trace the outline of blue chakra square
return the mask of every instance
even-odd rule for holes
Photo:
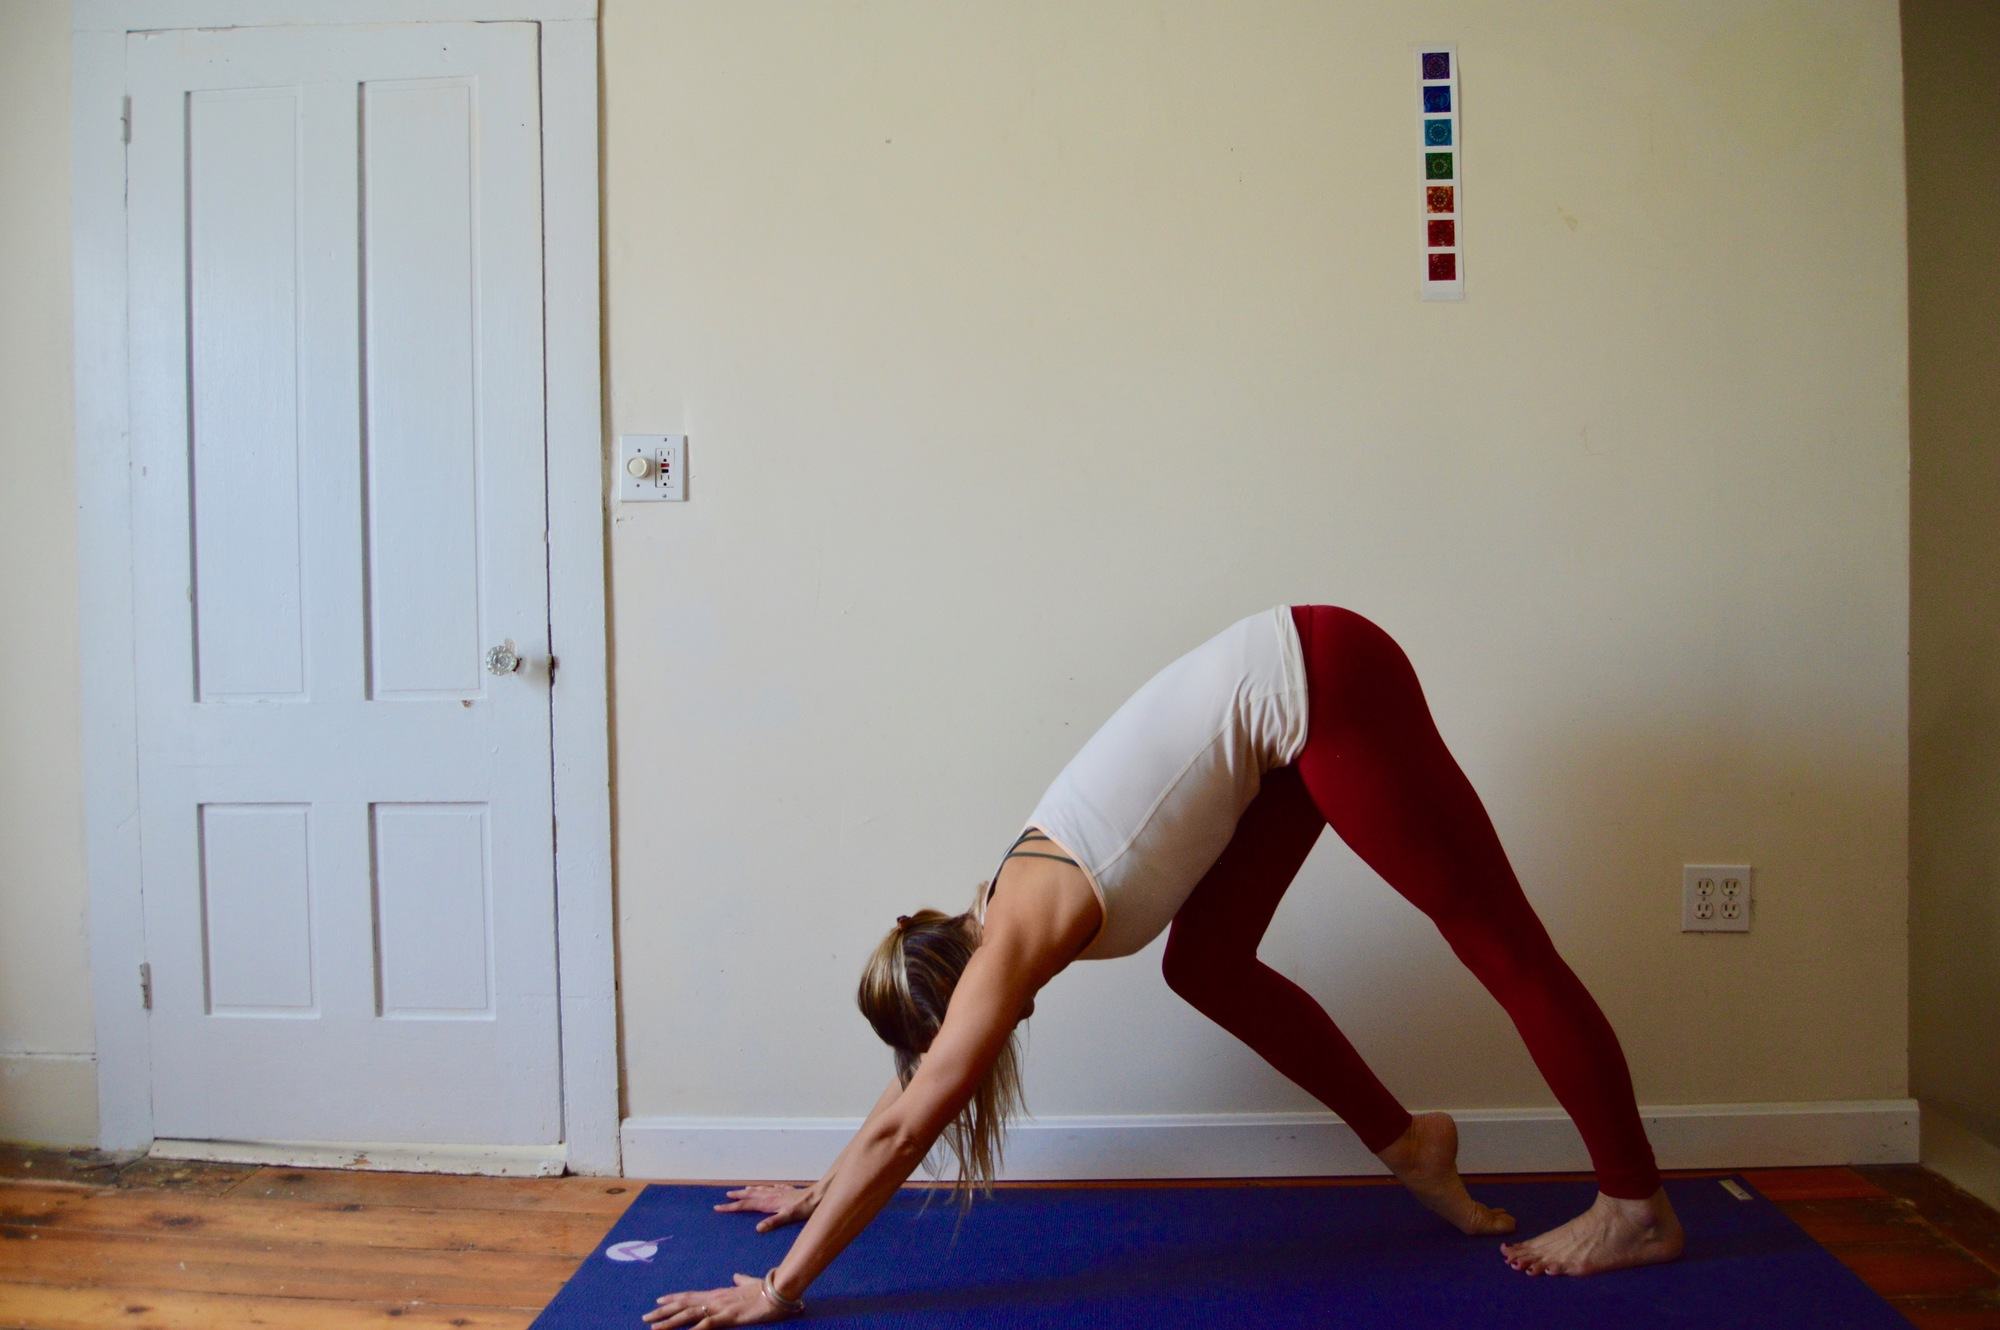
[[[1448,146],[1452,144],[1452,127],[1450,119],[1427,119],[1424,123],[1424,140],[1427,146]]]
[[[1453,175],[1452,153],[1447,152],[1426,153],[1426,178],[1434,180],[1450,180]]]
[[[1450,75],[1449,52],[1427,52],[1422,54],[1422,77],[1427,80],[1449,79]]]
[[[1424,86],[1422,90],[1424,111],[1434,113],[1452,111],[1450,89],[1448,85],[1439,86]]]

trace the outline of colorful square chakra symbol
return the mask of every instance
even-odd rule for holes
[[[1424,111],[1430,113],[1448,112],[1452,110],[1450,88],[1447,84],[1437,86],[1424,86],[1422,90]]]
[[[1426,153],[1426,176],[1430,179],[1451,179],[1453,175],[1452,154],[1448,152]]]
[[[1427,52],[1422,55],[1422,77],[1427,80],[1441,80],[1450,78],[1449,52]]]
[[[1428,222],[1428,244],[1433,247],[1448,247],[1454,245],[1455,222],[1449,219],[1433,219]]]
[[[1449,213],[1454,211],[1453,188],[1449,186],[1428,186],[1426,190],[1426,203],[1427,211],[1433,213]]]
[[[1424,123],[1424,142],[1430,146],[1448,146],[1452,144],[1452,122],[1448,119],[1426,119]]]
[[[1456,255],[1452,253],[1433,253],[1428,255],[1428,279],[1432,281],[1451,281],[1456,279]]]

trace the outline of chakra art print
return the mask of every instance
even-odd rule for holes
[[[1421,168],[1423,257],[1419,283],[1422,300],[1463,300],[1462,213],[1462,129],[1458,81],[1459,63],[1455,45],[1430,45],[1416,48],[1412,57],[1418,71],[1419,145]]]

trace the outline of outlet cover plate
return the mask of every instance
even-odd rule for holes
[[[619,496],[622,502],[684,501],[686,494],[686,436],[675,434],[625,434],[617,436],[618,452],[615,464],[618,468]],[[640,468],[635,476],[633,469],[635,462]]]
[[[1705,865],[1683,865],[1682,932],[1750,932],[1752,904],[1752,870],[1750,865]]]

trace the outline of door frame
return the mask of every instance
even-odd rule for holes
[[[545,413],[550,641],[560,663],[551,691],[557,954],[564,1150],[572,1173],[620,1175],[613,924],[604,531],[607,475],[600,360],[597,0],[72,0],[71,164],[82,733],[91,979],[95,1023],[99,1148],[142,1151],[152,1146],[151,1051],[140,980],[145,954],[141,904],[128,388],[125,174],[126,42],[130,32],[202,27],[509,21],[539,24],[543,212]]]

